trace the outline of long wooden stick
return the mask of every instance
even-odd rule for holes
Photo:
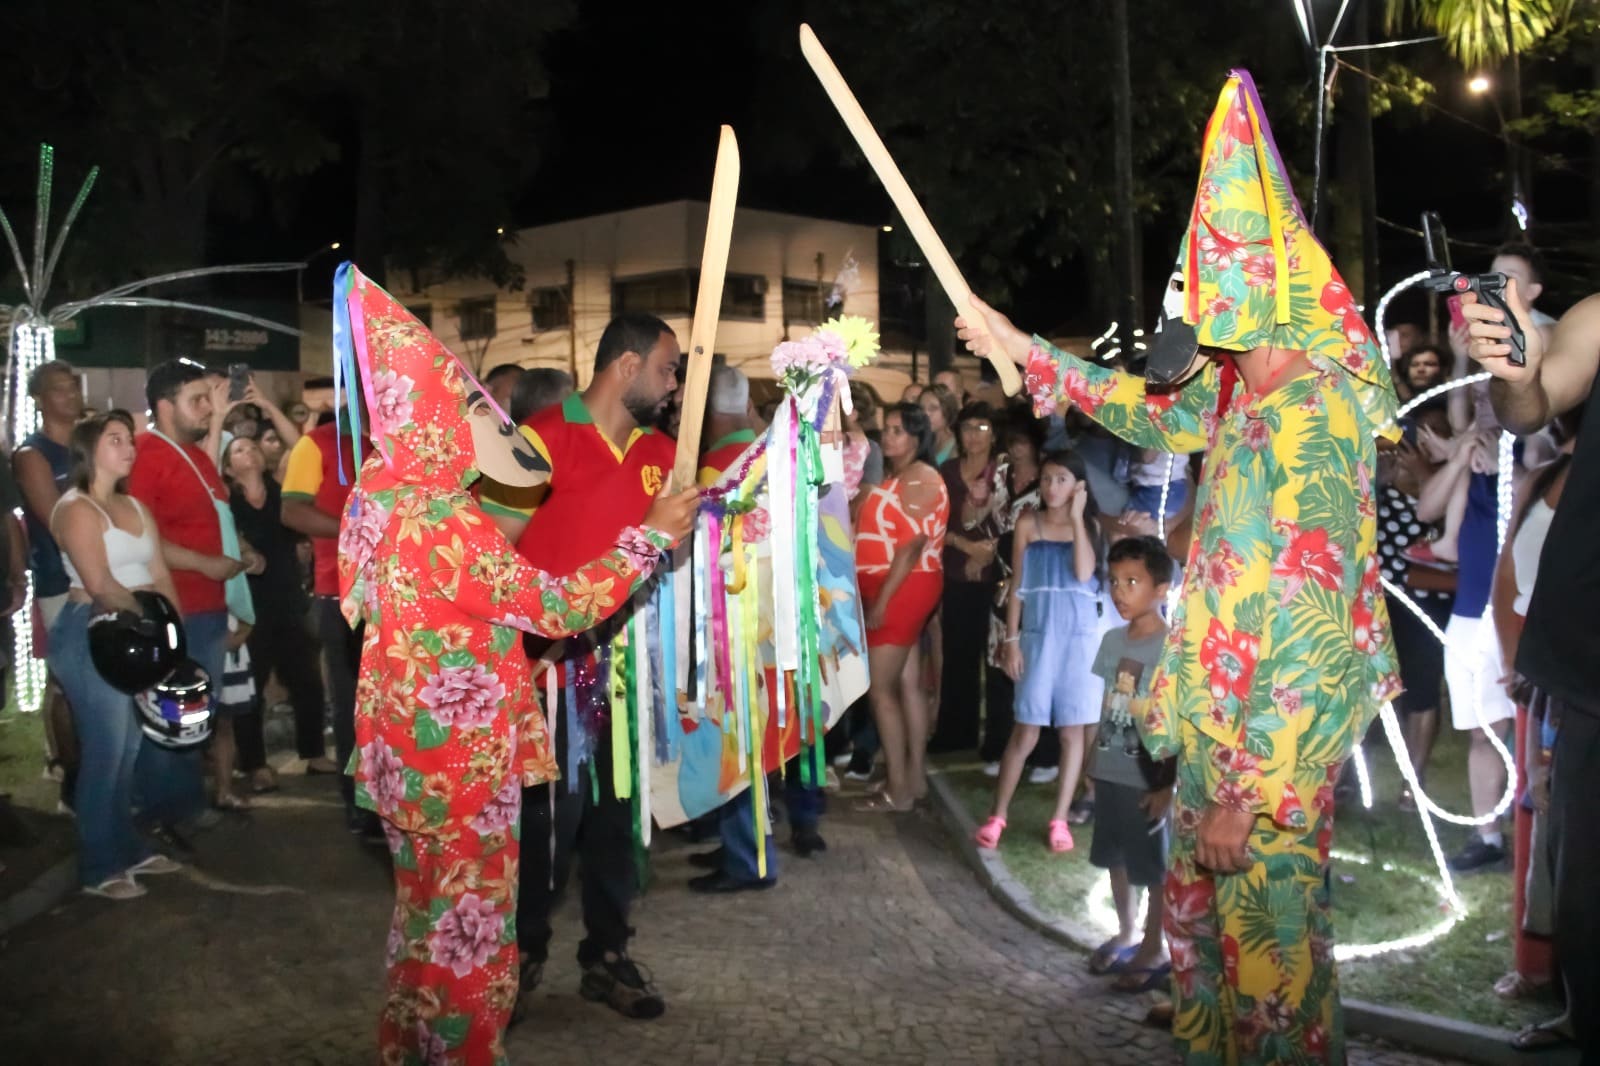
[[[830,57],[808,25],[800,26],[801,51],[883,185],[958,314],[968,316],[975,314],[970,303],[971,290],[883,142]],[[1021,380],[1016,368],[1001,352],[988,356],[1007,395],[1014,395],[1021,389]]]
[[[716,159],[695,309],[690,334],[688,357],[672,482],[678,491],[695,485],[706,401],[736,205],[740,165],[738,147],[732,127],[722,125]]]

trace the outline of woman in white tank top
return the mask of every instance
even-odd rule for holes
[[[108,684],[94,669],[88,647],[88,623],[98,609],[139,611],[133,590],[152,589],[176,604],[177,596],[162,556],[160,536],[149,513],[121,489],[134,461],[133,422],[127,412],[113,411],[78,424],[71,437],[71,489],[58,501],[50,520],[51,532],[60,546],[72,586],[67,603],[49,630],[47,658],[67,697],[83,754],[74,794],[81,880],[86,892],[121,901],[145,894],[135,876],[173,872],[179,864],[151,850],[134,827],[131,811],[134,770],[142,739],[131,697]]]

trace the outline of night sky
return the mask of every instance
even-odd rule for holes
[[[544,54],[551,90],[536,133],[540,165],[518,199],[507,229],[658,202],[707,196],[719,123],[733,123],[742,144],[740,204],[876,225],[894,220],[888,199],[842,134],[842,126],[799,54],[794,32],[808,9],[825,41],[846,44],[850,23],[829,17],[828,5],[791,0],[764,4],[713,0],[694,6],[578,3],[572,24],[552,37]],[[1439,210],[1456,239],[1496,244],[1505,185],[1498,175],[1505,154],[1491,106],[1465,92],[1466,74],[1434,44],[1405,52],[1441,86],[1433,110],[1397,109],[1374,119],[1379,217],[1412,228],[1424,208]],[[298,258],[331,240],[351,241],[355,214],[354,147],[307,181],[290,218],[218,218],[209,253],[215,261]],[[1593,220],[1587,218],[1588,145],[1579,140],[1577,155],[1565,161],[1540,156],[1534,185],[1536,218],[1561,223],[1539,233],[1558,278],[1554,296],[1569,302],[1586,291],[1582,277],[1592,261]],[[1011,300],[1019,318],[1046,328],[1073,320],[1082,268],[1039,265]],[[1293,168],[1310,174],[1310,139],[1283,98],[1264,85],[1265,102]],[[1382,278],[1393,282],[1421,265],[1420,241],[1394,228],[1379,226]],[[1162,274],[1180,236],[1175,218],[1145,226],[1147,273]],[[1306,53],[1288,2],[1259,5],[1289,55]],[[1264,63],[1263,56],[1227,55],[1231,35],[1219,24],[1216,42],[1195,45],[1215,49],[1219,67]],[[1206,100],[1194,112],[1160,117],[1192,130],[1196,146],[1210,105]],[[307,276],[307,291],[319,291],[335,257],[325,256]],[[1457,248],[1457,268],[1476,269],[1487,251]],[[1161,7],[1155,0],[1130,0],[1135,17],[1147,18]],[[1083,102],[1087,111],[1111,110],[1110,94]],[[6,182],[8,206],[23,188],[12,179]],[[1302,89],[1314,83],[1313,65],[1307,58]],[[1542,72],[1531,63],[1526,75],[1531,84]],[[1140,75],[1137,56],[1133,78],[1136,102]],[[863,104],[871,116],[875,100],[863,95]]]

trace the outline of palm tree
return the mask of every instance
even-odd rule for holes
[[[1386,29],[1392,32],[1408,22],[1421,23],[1443,36],[1447,50],[1468,68],[1497,62],[1525,51],[1560,26],[1572,9],[1574,0],[1386,0]]]

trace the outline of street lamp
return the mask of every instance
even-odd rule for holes
[[[324,245],[321,245],[300,257],[300,269],[296,272],[297,290],[297,305],[304,303],[303,286],[303,279],[306,269],[317,259],[331,252],[338,252],[342,246],[342,242],[336,240]]]
[[[1523,198],[1520,157],[1518,147],[1496,95],[1492,92],[1493,84],[1486,75],[1480,74],[1472,77],[1465,86],[1472,95],[1486,97],[1491,103],[1498,123],[1499,133],[1506,146],[1508,180],[1510,200],[1509,210],[1519,229],[1525,232],[1527,228],[1528,211]]]

